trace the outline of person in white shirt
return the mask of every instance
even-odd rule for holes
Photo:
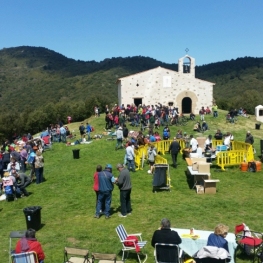
[[[198,145],[198,141],[192,136],[194,135],[190,135],[190,145],[191,151],[192,153],[196,153],[197,151]]]
[[[132,147],[132,143],[130,142],[128,142],[128,147],[126,149],[126,157],[128,169],[129,170],[133,172],[135,172],[135,167],[134,158],[135,160],[134,148]]]
[[[227,133],[224,138],[224,145],[227,146],[227,149],[230,149],[231,145],[231,140],[233,140],[234,136],[229,133],[231,132],[227,132]]]
[[[209,135],[205,142],[205,143],[204,147],[205,151],[213,151],[212,144],[212,135]]]
[[[118,150],[119,148],[123,148],[123,143],[122,145],[123,139],[123,131],[121,125],[116,132],[117,143],[116,144],[115,150]]]

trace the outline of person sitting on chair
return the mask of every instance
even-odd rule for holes
[[[155,231],[152,238],[151,243],[152,246],[155,247],[155,244],[158,243],[175,244],[177,245],[181,243],[182,241],[180,237],[177,232],[170,229],[171,226],[170,221],[169,219],[165,218],[164,217],[161,221],[161,225],[158,230]],[[167,254],[166,250],[162,251],[161,247],[158,251],[157,258],[160,258],[160,261],[165,262],[171,262],[171,260],[169,257],[169,253]]]
[[[228,233],[229,227],[225,225],[221,224],[218,224],[215,228],[215,229],[214,233],[210,234],[208,238],[207,246],[214,246],[219,248],[223,248],[229,252],[228,243],[229,242],[225,239]]]
[[[39,243],[35,237],[35,235],[36,231],[34,229],[30,228],[26,231],[25,236],[26,237],[23,237],[19,240],[18,241],[16,245],[15,252],[16,253],[32,252],[32,251],[36,253],[38,258],[39,263],[44,263],[45,255],[42,248],[40,243]]]

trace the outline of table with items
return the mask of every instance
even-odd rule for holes
[[[179,245],[182,250],[190,256],[194,255],[196,252],[202,248],[207,245],[207,241],[210,234],[214,232],[210,231],[196,230],[195,229],[193,234],[190,234],[190,229],[185,229],[171,228],[171,230],[173,230],[177,232],[181,238],[183,242]],[[226,235],[226,239],[228,242],[229,253],[231,256],[231,263],[234,263],[234,256],[235,250],[237,246],[235,238],[235,235],[232,233],[228,233],[227,237]]]

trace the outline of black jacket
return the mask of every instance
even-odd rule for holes
[[[158,243],[174,244],[178,245],[182,242],[180,237],[176,231],[172,231],[171,229],[162,229],[160,230],[156,230],[153,235],[151,243],[152,246],[155,247],[155,244]],[[174,248],[167,246],[169,247],[159,247],[157,251],[156,250],[156,254],[158,261],[165,262],[175,262],[174,257],[175,259],[178,255],[177,254],[177,250],[173,249]]]
[[[169,148],[169,152],[172,154],[178,153],[179,152],[181,148],[178,142],[179,141],[173,141],[170,146]]]

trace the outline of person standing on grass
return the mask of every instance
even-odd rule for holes
[[[135,160],[134,148],[131,142],[128,142],[128,145],[126,149],[126,157],[128,169],[133,172],[135,172],[135,163],[134,158]]]
[[[194,135],[190,135],[190,145],[191,151],[192,153],[196,153],[197,151],[198,145],[198,141],[192,136]]]
[[[118,165],[117,163],[117,170],[120,172],[118,177],[116,180],[116,184],[118,185],[120,192],[121,214],[120,212],[119,217],[127,217],[127,215],[131,215],[132,210],[131,203],[131,194],[132,186],[131,182],[130,175],[129,171],[123,165],[119,163]]]
[[[81,139],[83,139],[85,135],[85,128],[83,122],[82,122],[80,126],[79,127],[79,128]]]
[[[112,197],[112,191],[114,187],[113,184],[115,181],[115,179],[113,175],[110,171],[111,171],[112,167],[109,163],[103,171],[98,172],[98,178],[99,188],[98,193],[98,200],[96,210],[95,218],[99,219],[100,212],[102,209],[104,203],[105,205],[105,211],[104,209],[105,218],[108,219],[110,218],[110,209]]]
[[[123,133],[121,125],[116,132],[117,143],[116,144],[115,150],[118,150],[119,148],[123,148],[123,143],[122,145],[123,139]]]
[[[171,154],[172,159],[173,163],[173,167],[176,168],[177,166],[177,158],[178,154],[181,149],[181,148],[178,141],[177,141],[176,137],[174,137],[173,142],[170,144],[169,151]]]
[[[153,174],[154,165],[155,161],[155,156],[156,158],[157,154],[153,144],[152,143],[148,150],[147,155],[148,153],[148,159],[150,166],[150,170],[148,170],[148,172],[149,174]]]
[[[86,134],[88,134],[88,141],[92,140],[91,139],[90,134],[92,130],[92,129],[89,123],[86,123]]]
[[[251,131],[247,131],[246,138],[245,139],[245,143],[249,143],[249,144],[253,145],[254,141],[254,139],[251,133],[249,132]]]
[[[36,180],[36,184],[39,184],[43,182],[44,180],[43,172],[44,170],[44,158],[41,152],[39,150],[36,152],[35,161],[35,168]]]

